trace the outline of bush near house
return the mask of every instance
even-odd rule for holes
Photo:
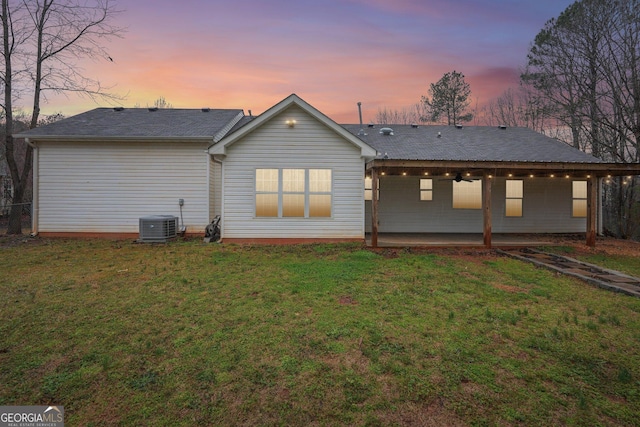
[[[242,246],[206,245],[197,240],[147,245],[123,241],[85,240],[3,240],[1,250],[5,268],[0,281],[0,405],[63,404],[68,425],[368,425],[640,425],[640,299],[611,293],[490,252],[391,250],[374,252],[357,245]],[[637,255],[623,262],[631,268],[638,268]]]

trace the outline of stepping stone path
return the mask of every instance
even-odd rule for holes
[[[640,279],[614,270],[607,269],[571,258],[527,248],[520,248],[522,249],[496,250],[500,254],[531,263],[564,274],[578,278],[584,281],[602,288],[638,297],[640,297]]]

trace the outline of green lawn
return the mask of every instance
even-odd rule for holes
[[[0,405],[60,404],[65,406],[65,420],[69,426],[284,425],[338,426],[469,425],[640,425],[640,299],[608,292],[536,267],[484,251],[471,253],[399,251],[372,252],[356,245],[243,246],[203,244],[198,240],[152,245],[96,240],[38,240],[0,248],[3,263],[0,287]]]

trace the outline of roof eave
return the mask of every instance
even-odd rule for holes
[[[213,140],[213,136],[124,136],[95,136],[73,135],[24,135],[16,134],[13,138],[25,138],[32,142],[126,142],[170,142],[174,141],[191,142],[204,142],[211,143]]]
[[[366,163],[366,169],[379,168],[397,168],[450,169],[459,169],[463,170],[472,169],[521,172],[527,171],[536,172],[579,172],[590,173],[600,176],[640,175],[640,164],[595,162],[558,162],[536,161],[487,161],[471,160],[467,161],[461,160],[409,160],[375,159]]]

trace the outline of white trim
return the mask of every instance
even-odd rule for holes
[[[352,134],[315,108],[303,100],[295,94],[291,95],[275,105],[257,117],[252,121],[240,129],[209,148],[209,154],[226,155],[227,146],[228,147],[267,122],[290,106],[295,105],[301,108],[307,113],[339,135],[344,139],[361,149],[361,156],[368,161],[373,159],[377,155],[377,151],[367,144]]]

